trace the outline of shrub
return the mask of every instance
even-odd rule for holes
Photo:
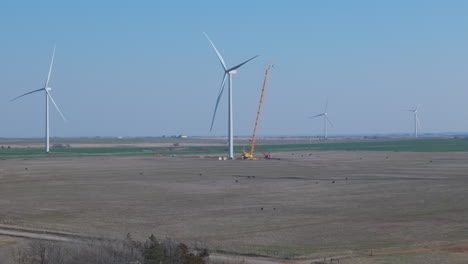
[[[154,235],[151,235],[144,243],[133,240],[129,234],[122,240],[97,238],[89,239],[77,239],[70,242],[54,242],[42,240],[36,240],[30,241],[27,245],[16,250],[14,258],[17,264],[81,264],[85,263],[100,264],[196,264],[206,264],[207,250],[203,255],[191,253],[186,245],[169,239],[158,241]]]
[[[159,243],[153,234],[152,234],[144,244],[144,246],[142,252],[145,264],[159,264],[166,263],[166,257]]]

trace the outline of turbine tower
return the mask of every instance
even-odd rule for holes
[[[14,101],[19,98],[36,92],[44,91],[45,93],[45,145],[45,149],[46,153],[49,153],[49,98],[63,119],[63,120],[67,121],[66,120],[62,113],[55,102],[50,93],[51,89],[49,86],[49,83],[54,60],[55,52],[55,45],[54,47],[52,57],[47,77],[44,87],[27,93],[21,95],[11,100],[10,102]]]
[[[226,79],[228,76],[228,159],[234,159],[233,148],[233,116],[232,107],[233,109],[232,102],[232,75],[236,74],[236,70],[248,62],[259,56],[255,56],[233,67],[229,68],[227,67],[225,62],[221,55],[215,46],[206,33],[204,34],[216,53],[224,71],[224,75],[222,80],[215,107],[213,114],[210,130],[212,130],[215,118],[218,105],[221,97],[224,90]]]
[[[418,116],[418,112],[419,104],[416,108],[408,110],[407,111],[413,112],[414,120],[414,137],[417,138],[418,138],[418,128],[420,128],[420,122]]]
[[[328,99],[326,102],[325,108],[323,113],[310,117],[309,117],[310,119],[318,117],[323,116],[324,128],[324,139],[326,139],[328,137],[327,132],[327,123],[329,123],[332,127],[333,125],[329,118],[328,117],[327,109],[328,105]]]

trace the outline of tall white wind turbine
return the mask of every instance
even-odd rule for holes
[[[55,102],[50,93],[51,89],[49,86],[49,83],[51,75],[54,60],[55,52],[55,45],[54,47],[52,57],[47,77],[44,87],[27,93],[21,95],[11,100],[10,102],[14,101],[19,98],[30,94],[42,91],[46,92],[45,93],[45,115],[46,113],[45,120],[45,150],[47,154],[49,151],[49,98],[63,119],[63,120],[67,121],[66,120],[62,113]]]
[[[248,62],[259,56],[255,56],[233,67],[229,68],[227,67],[225,62],[221,55],[215,46],[206,33],[204,34],[210,43],[216,53],[224,71],[224,75],[222,80],[215,107],[213,114],[210,130],[211,132],[214,122],[218,105],[221,97],[224,90],[226,79],[228,77],[228,133],[228,158],[232,159],[234,158],[233,149],[233,116],[232,107],[233,109],[232,102],[232,75],[236,74],[236,70]]]
[[[420,127],[420,123],[418,115],[418,111],[419,105],[415,107],[417,108],[406,110],[412,112],[413,112],[414,120],[414,137],[417,138],[418,138],[419,134],[418,136],[419,131],[418,130]]]
[[[327,100],[324,111],[323,113],[310,117],[308,118],[314,118],[318,117],[323,116],[324,128],[324,138],[326,139],[328,137],[327,132],[328,134],[327,127],[327,123],[328,123],[333,126],[333,125],[329,118],[328,117],[327,109],[328,105],[328,100]]]

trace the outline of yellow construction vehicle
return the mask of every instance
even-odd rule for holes
[[[242,159],[255,160],[262,159],[253,156],[256,140],[257,131],[259,123],[259,119],[261,114],[263,103],[265,91],[267,84],[268,77],[270,69],[273,67],[273,62],[272,62],[265,71],[265,75],[262,88],[256,119],[252,138],[250,141],[250,147],[248,153],[244,150],[242,150],[242,154],[243,153],[241,157]],[[271,155],[267,154],[269,155],[265,155],[265,158],[271,158]]]

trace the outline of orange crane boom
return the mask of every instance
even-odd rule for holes
[[[257,131],[261,114],[264,98],[265,91],[267,84],[269,74],[270,70],[273,66],[273,62],[272,61],[268,67],[265,71],[265,75],[264,79],[258,107],[258,109],[255,123],[253,135],[250,143],[250,147],[248,152],[242,151],[243,152],[242,157],[244,159],[258,159],[253,156],[256,141]]]

